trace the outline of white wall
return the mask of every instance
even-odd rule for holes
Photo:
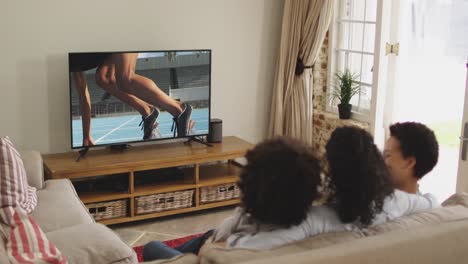
[[[45,153],[69,151],[70,140],[68,90],[68,75],[67,52],[75,51],[163,50],[168,49],[197,49],[208,48],[213,50],[212,81],[212,116],[224,119],[224,135],[235,135],[253,142],[260,140],[266,135],[276,57],[279,42],[283,0],[141,0],[137,1],[109,0],[92,0],[69,1],[61,0],[21,1],[7,0],[2,2],[0,10],[0,135],[9,135],[20,149],[35,149]]]

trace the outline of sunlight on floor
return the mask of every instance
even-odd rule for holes
[[[231,215],[234,209],[231,205],[230,207],[219,208],[167,217],[146,220],[129,223],[109,226],[118,234],[124,242],[133,247],[143,245],[154,240],[165,241],[200,233],[203,233],[218,226],[223,220]]]

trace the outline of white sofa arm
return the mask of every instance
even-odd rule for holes
[[[28,180],[29,185],[35,187],[39,190],[44,188],[44,178],[43,161],[41,155],[38,151],[20,151],[20,153],[26,172]]]

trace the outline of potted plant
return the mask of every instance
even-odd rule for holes
[[[339,72],[335,74],[336,79],[337,83],[333,86],[333,90],[330,95],[332,100],[338,100],[341,102],[338,104],[339,116],[340,119],[349,119],[351,114],[352,105],[349,103],[353,96],[360,92],[361,88],[357,80],[359,76],[350,72],[350,70],[346,68],[343,72]]]

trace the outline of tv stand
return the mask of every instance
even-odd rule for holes
[[[46,179],[69,179],[78,187],[87,182],[94,188],[77,188],[78,195],[81,200],[95,214],[110,212],[106,218],[94,218],[99,222],[108,225],[173,215],[209,209],[211,208],[236,205],[240,203],[240,196],[231,189],[238,181],[241,168],[234,160],[241,157],[254,145],[236,137],[224,137],[221,143],[212,143],[213,147],[208,147],[198,144],[185,144],[179,141],[152,145],[134,146],[122,152],[112,152],[107,149],[94,149],[87,154],[88,158],[81,162],[75,162],[77,152],[72,152],[42,155]],[[191,192],[187,206],[177,207],[182,204],[176,204],[171,208],[164,208],[149,212],[145,208],[161,202],[165,202],[165,198],[153,196],[158,195],[166,195],[165,197],[176,197],[167,195],[174,195],[181,192],[186,194]],[[182,171],[182,174],[174,173],[159,175],[168,171]],[[153,199],[145,204],[139,203],[147,198]],[[102,187],[102,181],[107,179],[108,183]],[[218,199],[220,195],[225,198]]]
[[[203,138],[194,136],[195,137],[190,137],[185,143],[185,144],[189,144],[193,141],[197,142],[201,144],[205,145],[209,147],[213,147],[213,145],[209,143],[205,140]]]
[[[88,153],[89,149],[89,147],[86,147],[78,151],[79,154],[78,159],[77,157],[76,162],[78,162]]]
[[[122,151],[126,150],[131,147],[130,146],[129,144],[118,144],[114,145],[110,145],[109,148],[112,151]]]

